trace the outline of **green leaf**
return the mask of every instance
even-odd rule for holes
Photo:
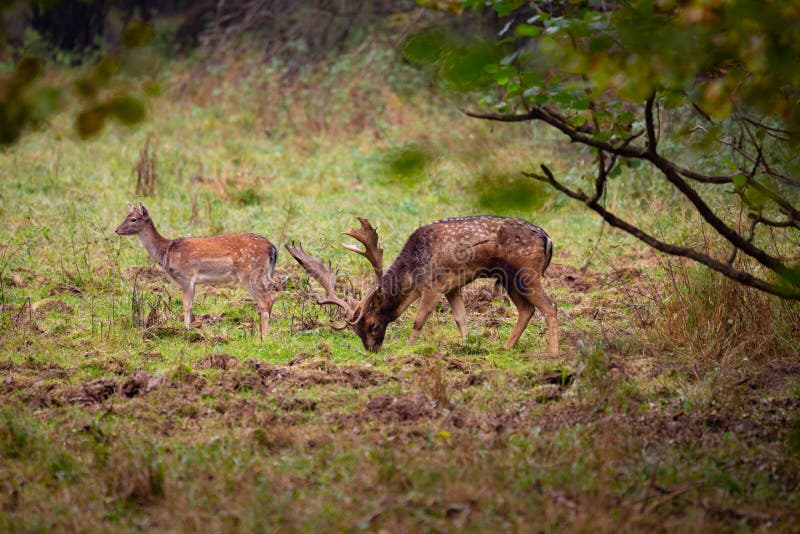
[[[421,177],[422,173],[435,156],[428,146],[416,143],[410,143],[408,144],[394,148],[384,154],[383,160],[387,175],[395,181],[408,184],[414,183]]]
[[[625,160],[625,163],[628,168],[635,169],[640,167],[642,163],[641,160],[635,159],[627,159],[629,160]]]
[[[103,128],[108,112],[104,106],[94,106],[94,107],[84,110],[78,115],[75,126],[78,134],[81,139],[87,139],[97,134]]]
[[[53,112],[57,108],[61,93],[60,89],[53,87],[41,87],[36,90],[32,96],[32,107],[30,112],[31,118],[40,120],[45,118]]]
[[[732,178],[733,183],[736,188],[741,188],[745,186],[747,182],[747,177],[741,174],[738,174]]]
[[[457,91],[467,91],[479,89],[486,89],[496,82],[496,78],[485,71],[488,64],[496,64],[502,56],[502,49],[489,43],[480,42],[450,50],[444,55],[439,72],[446,85],[451,89]]]
[[[530,24],[522,23],[516,26],[515,31],[516,35],[522,37],[535,37],[541,34],[544,28]]]
[[[500,214],[512,214],[533,209],[540,209],[549,197],[549,192],[542,183],[528,178],[521,174],[506,174],[492,175],[484,174],[476,177],[473,186],[475,202],[481,209]]]
[[[122,95],[113,99],[110,103],[110,108],[118,120],[125,124],[131,125],[142,121],[146,115],[146,109],[144,103],[137,99],[129,95]]]
[[[122,40],[124,46],[131,48],[145,45],[152,41],[153,37],[153,30],[151,25],[139,19],[135,19],[128,24],[123,33]]]
[[[95,79],[101,84],[107,83],[119,70],[119,59],[113,56],[105,58],[98,63],[94,70]]]
[[[447,47],[447,39],[441,32],[431,31],[427,31],[415,34],[406,39],[402,46],[403,55],[408,60],[414,63],[421,64],[430,64],[438,61]]]
[[[597,53],[603,52],[611,48],[614,44],[614,40],[610,36],[606,35],[601,35],[589,41],[588,51],[592,52]]]

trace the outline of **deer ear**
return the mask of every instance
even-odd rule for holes
[[[146,207],[141,203],[139,205],[141,213],[143,217],[147,218],[149,217],[149,213]]]
[[[129,209],[129,211],[133,211],[136,210],[136,206],[129,202],[127,202],[127,205]]]

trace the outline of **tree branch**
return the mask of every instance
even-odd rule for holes
[[[598,214],[610,225],[623,230],[656,249],[669,254],[688,258],[703,264],[716,271],[740,283],[780,297],[795,300],[800,300],[800,290],[772,283],[735,268],[693,248],[680,246],[664,242],[653,237],[632,224],[621,219],[596,202],[591,202],[590,198],[582,192],[572,190],[556,180],[547,165],[540,165],[544,174],[528,173],[523,173],[527,176],[548,183],[571,198],[581,201]]]
[[[717,216],[694,189],[681,177],[682,171],[689,172],[660,155],[641,147],[629,145],[620,145],[616,146],[581,132],[541,107],[534,107],[530,112],[522,115],[507,115],[464,111],[467,115],[477,118],[511,122],[527,120],[540,120],[554,127],[569,137],[571,141],[602,150],[624,157],[648,160],[688,199],[703,218],[718,233],[743,252],[768,268],[783,276],[794,276],[793,272],[785,266],[776,258],[746,240]]]
[[[646,101],[645,110],[645,119],[647,135],[647,148],[649,153],[656,154],[657,150],[657,143],[658,143],[655,131],[655,127],[653,117],[653,106],[656,94],[654,91]]]

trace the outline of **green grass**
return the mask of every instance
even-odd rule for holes
[[[440,98],[414,88],[413,75],[380,51],[379,62],[363,64],[351,58],[332,80],[313,73],[279,88],[276,75],[232,61],[226,71],[201,76],[182,90],[189,66],[175,63],[162,75],[175,83],[149,103],[150,120],[134,130],[111,127],[96,139],[80,143],[72,135],[69,110],[0,154],[0,211],[0,530],[66,530],[444,530],[499,531],[793,529],[800,517],[797,439],[798,403],[796,309],[746,292],[748,306],[775,327],[747,332],[723,332],[728,318],[745,321],[726,305],[729,286],[678,264],[665,264],[623,235],[606,230],[588,273],[577,272],[597,240],[599,223],[579,206],[543,189],[518,183],[518,174],[545,161],[569,180],[580,180],[587,164],[546,131],[527,125],[495,126],[469,119]],[[415,346],[408,346],[413,310],[391,325],[381,354],[366,353],[354,333],[329,329],[330,314],[314,304],[314,287],[281,247],[277,275],[286,287],[275,306],[269,337],[258,338],[256,311],[241,289],[200,288],[194,312],[214,319],[188,332],[182,326],[180,292],[165,279],[135,238],[114,236],[128,200],[145,202],[162,234],[173,237],[235,231],[257,231],[279,244],[300,240],[309,252],[331,260],[362,289],[370,277],[367,263],[337,245],[360,214],[377,225],[389,263],[415,227],[441,217],[487,212],[521,216],[545,228],[556,243],[556,256],[545,286],[559,304],[563,355],[547,356],[544,322],[536,315],[515,349],[501,349],[514,324],[513,308],[476,290],[468,315],[469,336],[463,345],[443,300]],[[664,192],[639,223],[690,236],[694,221],[672,207],[675,199]],[[133,171],[147,138],[156,149],[158,180],[153,197],[135,198]],[[641,202],[640,177],[627,170],[605,201],[622,211]],[[132,305],[135,294],[144,314],[157,313],[152,327],[138,326]],[[698,279],[717,300],[692,300]],[[500,183],[520,193],[512,199],[493,194]],[[521,195],[541,195],[530,202],[518,202]],[[389,70],[395,82],[382,83]]]

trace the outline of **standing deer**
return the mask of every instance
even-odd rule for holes
[[[537,307],[544,315],[547,324],[549,351],[558,355],[558,330],[556,305],[543,290],[541,278],[552,258],[552,241],[543,229],[520,219],[489,216],[474,216],[440,220],[418,228],[408,239],[397,258],[384,274],[382,267],[383,250],[378,244],[378,235],[367,219],[358,216],[361,226],[343,233],[364,244],[364,250],[352,245],[342,244],[345,248],[366,257],[373,266],[377,282],[360,301],[340,299],[335,293],[336,272],[326,268],[322,261],[307,254],[300,244],[287,245],[287,250],[309,274],[321,284],[327,295],[317,303],[337,305],[344,310],[346,323],[359,335],[365,348],[377,353],[383,342],[387,325],[396,320],[411,303],[420,299],[409,342],[415,342],[427,318],[443,294],[447,298],[462,338],[466,338],[465,307],[460,288],[478,278],[494,277],[505,289],[518,311],[518,320],[504,348],[511,348],[516,344]]]
[[[237,283],[247,290],[256,303],[260,313],[260,332],[262,337],[267,333],[272,306],[277,297],[271,290],[272,281],[277,255],[277,248],[264,237],[251,233],[240,233],[201,237],[188,237],[176,239],[165,239],[157,230],[146,207],[140,203],[138,207],[128,203],[129,213],[114,233],[120,235],[137,235],[150,256],[163,268],[169,278],[183,289],[183,306],[185,327],[190,328],[193,319],[192,310],[196,284],[218,284]]]

